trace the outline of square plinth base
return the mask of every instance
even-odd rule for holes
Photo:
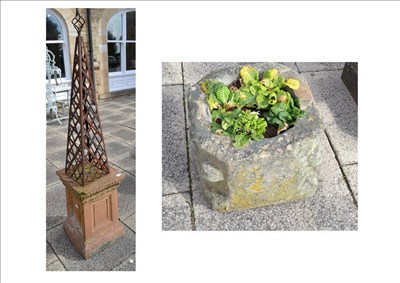
[[[123,235],[123,228],[118,219],[118,198],[117,189],[124,178],[123,174],[117,174],[115,170],[110,167],[110,173],[95,181],[85,186],[82,186],[66,175],[64,169],[56,172],[65,186],[66,192],[67,217],[63,226],[65,232],[74,246],[85,259],[87,259],[107,245],[116,238]]]

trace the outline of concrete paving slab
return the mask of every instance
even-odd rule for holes
[[[62,123],[62,125],[56,124],[51,124],[47,125],[47,128],[58,133],[62,136],[67,137],[68,127],[68,120],[63,120]],[[66,143],[66,138],[65,141]],[[49,131],[48,129],[47,131]]]
[[[323,71],[334,70],[343,69],[345,63],[343,62],[298,62],[296,63],[301,73],[302,72],[310,72]]]
[[[119,167],[120,168],[128,172],[133,175],[136,175],[136,168],[135,147],[131,152],[120,155],[118,158],[114,159],[112,163]]]
[[[306,199],[305,202],[313,213],[319,230],[335,230],[339,231],[348,230],[358,230],[358,211],[350,192],[350,188],[348,187],[332,150],[327,139],[325,139],[324,143],[321,147],[322,155],[322,161],[319,170],[319,188],[318,192],[314,197]]]
[[[46,160],[46,187],[61,182],[57,175],[56,176],[56,171],[59,169],[50,162]]]
[[[113,138],[114,139],[118,140],[132,146],[135,146],[136,140],[136,134],[134,129],[129,128],[116,124],[111,131],[109,131],[107,135]]]
[[[135,177],[132,176],[128,174],[124,174],[125,178],[122,182],[119,188],[117,189],[118,193],[118,203],[119,215],[120,219],[125,219],[130,215],[135,212],[136,202],[136,188]]]
[[[356,104],[341,79],[341,72],[337,71],[332,71],[328,72],[323,72],[302,74],[307,80],[310,86],[314,99],[326,126],[335,126],[353,135],[357,133],[356,129],[358,120],[357,117],[358,109]]]
[[[344,165],[357,162],[358,158],[358,108],[341,79],[341,71],[331,71],[329,72],[308,73],[303,74],[307,79],[313,93],[314,99],[323,119],[330,140],[341,165]]]
[[[163,194],[167,194],[186,191],[189,191],[189,185],[186,148],[185,121],[183,103],[183,90],[182,86],[164,86],[162,89],[163,92],[162,119],[162,178]]]
[[[111,270],[114,271],[135,271],[136,269],[136,263],[135,254],[132,254],[129,258],[125,260],[119,265],[113,269]]]
[[[342,167],[342,168],[349,183],[350,187],[357,202],[358,204],[358,164],[354,164],[352,165],[347,165]]]
[[[162,197],[162,231],[185,231],[192,230],[191,219],[190,198],[189,193],[180,193],[176,194],[167,195]]]
[[[57,261],[58,261],[58,259],[54,252],[53,251],[48,243],[46,243],[46,266],[48,266],[53,263]]]
[[[326,130],[327,134],[332,145],[334,151],[341,165],[353,164],[358,162],[358,138],[345,132],[338,128],[334,127],[328,127]]]
[[[46,271],[66,271],[66,270],[62,264],[58,259],[57,261],[51,264],[46,267]]]
[[[136,215],[134,212],[133,214],[129,216],[122,220],[120,221],[122,222],[131,229],[136,232]]]
[[[46,139],[46,149],[47,153],[50,153],[61,150],[66,148],[67,144],[67,140],[66,137],[52,130],[48,129],[47,128]]]
[[[57,184],[47,187],[46,192],[46,229],[49,229],[64,222],[67,213],[66,210],[65,188],[62,183],[57,183]]]
[[[132,256],[135,252],[135,234],[130,230],[124,226],[124,236],[119,238],[118,238],[109,245],[86,261],[75,249],[64,232],[62,225],[48,231],[47,232],[47,240],[50,244],[67,270],[72,270],[79,271],[83,270],[104,271],[111,270],[116,267],[126,259]]]
[[[163,62],[162,65],[162,83],[163,85],[182,84],[183,82],[182,77],[182,73],[181,62]]]
[[[112,162],[120,157],[129,153],[133,150],[134,150],[134,147],[127,144],[114,139],[110,137],[105,136],[104,139],[105,139],[105,143],[108,159],[108,160]]]
[[[46,159],[49,161],[59,169],[65,168],[66,148],[66,147],[62,149],[58,149],[57,151],[49,152],[46,153]]]

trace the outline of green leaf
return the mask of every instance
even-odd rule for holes
[[[268,108],[268,106],[269,106],[267,97],[261,94],[260,94],[256,96],[256,101],[259,107],[259,108],[264,109]]]
[[[210,110],[217,109],[221,108],[221,106],[218,99],[217,99],[213,93],[210,93],[208,96],[207,100]]]
[[[278,70],[274,68],[269,70],[268,69],[265,73],[264,71],[263,77],[269,79],[269,80],[273,80],[278,74]]]
[[[281,76],[277,76],[274,81],[274,83],[277,88],[281,88],[285,85],[284,78]]]
[[[277,103],[277,95],[275,93],[271,93],[270,95],[269,93],[268,99],[268,103],[269,105],[273,105]]]
[[[287,86],[292,89],[295,90],[297,90],[300,86],[300,82],[298,80],[294,79],[287,79],[285,83],[286,85]]]
[[[226,104],[228,100],[230,95],[230,91],[229,91],[228,87],[223,84],[218,84],[216,87],[215,94],[218,99],[222,104]]]
[[[250,86],[250,92],[252,95],[256,95],[257,94],[257,90],[254,86]]]
[[[254,81],[258,81],[259,79],[259,75],[258,71],[254,68],[247,66],[243,66],[240,71],[240,75],[244,84],[247,85],[252,82]]]

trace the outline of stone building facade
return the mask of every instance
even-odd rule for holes
[[[104,99],[120,95],[131,94],[135,92],[136,84],[136,52],[135,9],[90,9],[91,19],[93,58],[96,94],[99,99]],[[47,9],[46,14],[46,45],[55,54],[57,63],[63,70],[63,76],[65,80],[70,80],[73,57],[74,57],[75,40],[77,33],[72,24],[72,20],[76,14],[76,9],[68,8],[58,8],[56,9]],[[79,12],[86,22],[81,32],[87,52],[89,53],[89,38],[88,9],[79,9]]]

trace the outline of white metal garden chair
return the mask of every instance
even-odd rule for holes
[[[54,76],[54,79],[57,85],[58,83],[57,79],[59,78],[61,82],[61,80],[62,72],[60,68],[56,66],[55,57],[54,53],[47,49],[49,48],[46,45],[46,74],[49,84],[51,84],[52,77]]]
[[[46,47],[46,70],[47,82],[46,91],[47,105],[47,113],[51,116],[55,115],[56,119],[51,120],[47,123],[58,121],[60,125],[62,120],[68,118],[68,113],[69,107],[71,86],[70,82],[64,81],[61,76],[61,69],[56,66],[55,59],[54,61],[55,55]],[[55,84],[52,84],[52,79],[54,75]],[[61,106],[62,111],[58,111],[58,106]]]

